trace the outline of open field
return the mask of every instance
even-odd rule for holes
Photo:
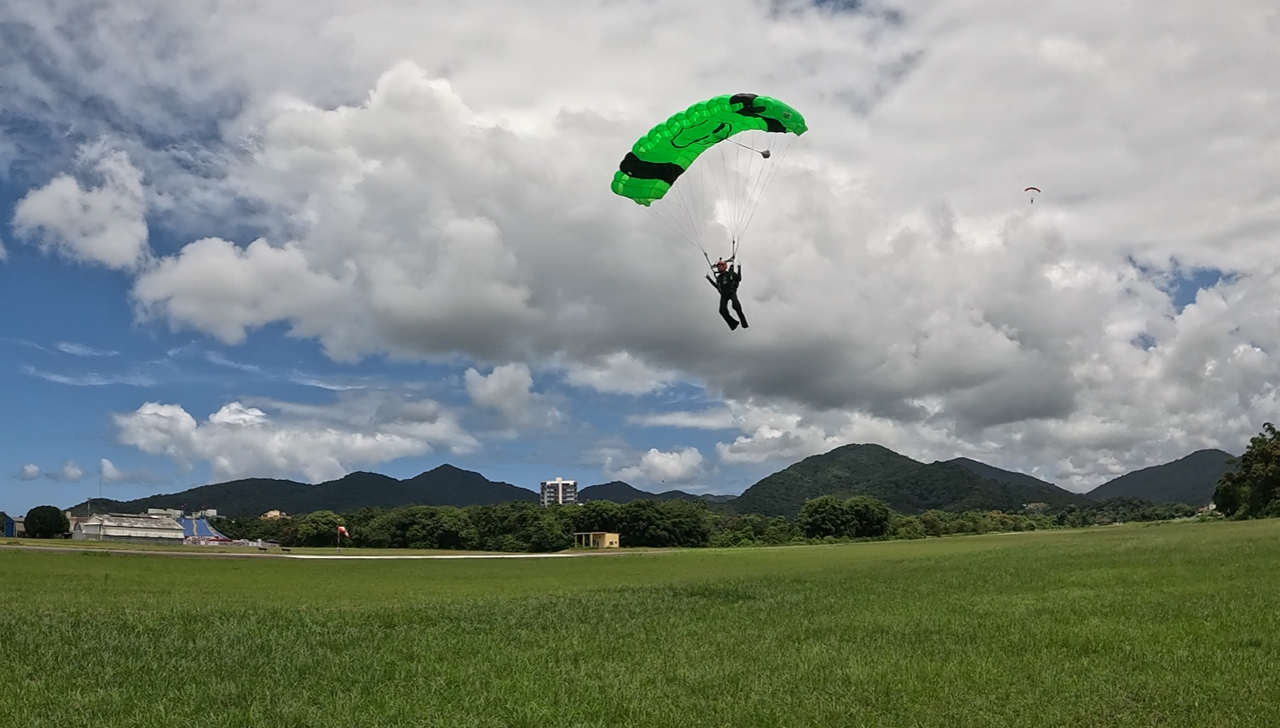
[[[6,607],[0,614],[0,726],[282,726],[611,726],[983,726],[1280,726],[1280,520],[1239,523],[1193,523],[831,546],[635,554],[622,558],[443,561],[317,561],[278,559],[167,559],[146,555],[0,550]]]

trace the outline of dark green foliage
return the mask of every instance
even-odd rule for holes
[[[1224,475],[1236,469],[1234,456],[1217,448],[1198,451],[1172,462],[1127,473],[1099,486],[1086,495],[1097,501],[1118,497],[1134,497],[1157,504],[1170,503],[1184,503],[1198,506],[1205,505],[1214,498],[1215,487]]]
[[[25,519],[25,530],[28,537],[35,538],[60,538],[70,530],[70,523],[65,514],[55,506],[47,505],[33,507],[27,513]]]
[[[1181,503],[1162,503],[1158,505],[1142,499],[1130,497],[1117,497],[1103,500],[1085,510],[1089,524],[1106,525],[1114,523],[1159,521],[1194,516],[1197,511],[1196,507]]]
[[[888,531],[891,520],[892,513],[888,506],[877,499],[866,496],[856,496],[845,501],[845,508],[849,511],[856,526],[852,538],[877,538],[885,535]]]
[[[572,506],[543,507],[532,503],[505,503],[491,506],[471,506],[462,511],[473,529],[478,548],[485,551],[534,552],[546,552],[563,550],[573,545],[572,519],[569,513]],[[454,528],[462,527],[465,533],[470,533],[459,521]],[[438,542],[436,548],[451,548]]]
[[[672,490],[659,493],[653,493],[638,489],[625,482],[613,481],[608,483],[588,486],[579,490],[577,497],[579,502],[606,501],[622,504],[641,499],[654,500],[662,502],[679,499],[698,502],[721,503],[731,500],[734,496],[718,495],[695,495],[678,490]]]
[[[705,504],[676,499],[663,503],[647,500],[636,500],[619,507],[615,515],[621,546],[626,547],[693,547],[706,546],[710,541],[715,517],[707,509]]]
[[[291,545],[295,545],[296,527],[295,519],[290,517],[276,519],[215,517],[208,519],[211,526],[229,538],[236,539],[275,541]]]
[[[619,521],[619,513],[621,506],[617,503],[609,501],[591,501],[572,509],[574,528],[575,532],[620,532]]]
[[[1005,470],[966,457],[959,457],[945,462],[962,467],[984,478],[999,482],[1026,486],[1033,490],[1051,489],[1046,492],[1054,492],[1062,489],[1048,482],[1023,473]]]
[[[813,538],[835,537],[839,538],[850,537],[856,528],[848,511],[844,506],[844,501],[836,496],[826,495],[807,501],[801,509],[797,519],[798,525],[806,537]]]
[[[145,512],[146,508],[159,507],[150,505],[139,507],[132,505],[142,501],[119,501],[111,499],[103,499],[93,498],[66,509],[72,516],[85,517],[97,513],[130,513]]]
[[[132,501],[94,501],[95,511],[144,512],[148,508],[204,507],[217,509],[222,516],[241,518],[258,516],[270,510],[280,510],[290,513],[305,513],[324,509],[342,512],[368,507],[393,508],[407,505],[462,506],[518,502],[536,503],[538,496],[534,491],[505,483],[489,481],[478,473],[462,470],[450,465],[444,465],[406,480],[400,480],[376,473],[356,472],[337,480],[312,485],[286,480],[254,478],[203,486],[168,495],[158,495]],[[86,502],[71,509],[74,514],[81,515],[88,510]]]
[[[824,454],[810,457],[756,483],[730,504],[737,512],[795,517],[806,501],[825,495],[847,498],[858,494],[874,497],[900,513],[919,514],[930,509],[943,509],[956,512],[974,509],[1016,511],[1031,502],[1043,502],[1055,507],[1089,503],[1087,498],[1050,485],[1019,482],[1002,482],[984,477],[954,461],[923,464],[877,445],[846,445]]]
[[[351,530],[357,546],[388,548],[442,549],[455,549],[464,550],[476,548],[480,541],[479,533],[462,509],[450,507],[411,506],[382,512],[373,511],[377,515],[361,520],[353,520]]]
[[[841,499],[834,496],[821,496],[805,503],[797,517],[797,524],[806,537],[817,539],[831,538],[842,539],[874,538],[882,536],[888,532],[891,516],[889,508],[882,502],[866,496],[858,496],[847,499]]]
[[[746,546],[870,539],[913,539],[954,535],[1085,527],[1117,523],[1167,520],[1195,516],[1196,508],[1183,504],[1156,504],[1132,498],[1120,498],[1047,512],[1040,503],[1018,512],[971,509],[960,513],[932,509],[915,516],[893,512],[885,503],[868,496],[821,496],[806,502],[795,520],[779,516],[716,513],[705,501],[640,499],[624,504],[595,500],[582,505],[542,507],[531,503],[508,503],[486,506],[455,507],[413,506],[386,510],[366,508],[340,515],[327,511],[276,520],[217,519],[214,526],[231,538],[274,540],[285,546],[334,546],[337,523],[345,523],[355,547],[529,552],[556,552],[574,546],[573,533],[600,531],[620,533],[622,547],[679,548]]]
[[[1280,516],[1280,434],[1271,422],[1266,422],[1260,434],[1252,438],[1245,452],[1238,460],[1238,469],[1223,475],[1216,486],[1213,501],[1219,511],[1227,516],[1244,517],[1269,517]]]
[[[803,533],[797,526],[783,517],[766,518],[757,514],[747,514],[742,516],[732,515],[717,518],[708,546],[717,547],[747,546],[756,545],[780,545],[803,539]]]
[[[890,533],[893,539],[922,539],[928,537],[920,519],[915,516],[909,516],[903,517],[895,514],[890,523]]]
[[[329,510],[322,510],[307,514],[298,521],[296,539],[298,544],[304,546],[318,546],[339,545],[337,527],[343,524],[341,517]]]

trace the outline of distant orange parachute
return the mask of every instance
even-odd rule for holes
[[[1024,192],[1034,191],[1039,194],[1041,191],[1038,187],[1028,187],[1024,189]],[[1031,199],[1031,203],[1034,204],[1034,195]]]

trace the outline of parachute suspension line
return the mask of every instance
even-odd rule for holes
[[[753,163],[749,168],[743,180],[745,187],[742,206],[739,210],[739,216],[735,223],[735,228],[740,236],[744,234],[750,216],[759,204],[762,191],[760,183],[766,172],[777,168],[776,163],[772,165],[766,162],[762,161],[758,170],[755,170],[753,180],[754,158]]]
[[[770,170],[770,173],[765,177],[763,185],[755,195],[756,199],[759,200],[767,189],[782,167],[785,159],[794,145],[795,139],[788,137],[784,141],[784,145],[781,154]],[[744,235],[747,228],[754,218],[755,213],[758,208],[758,201],[757,204],[752,206],[749,214],[741,229],[740,237]]]
[[[686,195],[686,189],[690,185],[677,185],[672,188],[677,193],[674,200],[675,208],[682,214],[683,222],[687,224],[687,230],[683,231],[684,236],[696,248],[705,253],[702,241],[703,226],[700,221],[698,199],[694,197],[694,191],[690,190]],[[701,168],[693,173],[698,175],[701,182]],[[702,184],[695,184],[694,187],[701,188]],[[679,225],[678,219],[675,224]]]
[[[731,211],[733,216],[731,223],[732,234],[735,240],[735,247],[743,232],[742,224],[745,217],[745,211],[753,204],[750,183],[752,172],[758,161],[762,168],[765,164],[762,159],[758,160],[754,153],[754,147],[759,144],[761,134],[753,129],[749,134],[750,146],[744,145],[738,145],[743,149],[748,149],[746,164],[739,164],[735,169],[735,181],[737,189],[737,194]]]
[[[750,144],[742,144],[733,139],[727,139],[737,147],[726,152],[724,145],[717,145],[721,164],[719,170],[723,183],[721,192],[724,220],[731,238],[731,256],[736,258],[744,211],[750,202],[748,198],[749,190],[747,181],[750,177],[750,170],[756,164],[755,149],[759,134],[753,130],[745,134],[750,137]]]
[[[756,154],[758,154],[767,159],[770,155],[770,150],[758,150],[751,146],[745,145],[731,138],[726,138],[725,141],[728,141],[742,148],[747,149]]]
[[[762,156],[757,170],[757,158],[750,154],[745,165],[740,164],[735,170],[734,191],[730,212],[730,226],[734,244],[735,255],[745,231],[748,215],[760,201],[756,192],[760,176],[770,167]],[[752,147],[757,146],[762,133],[754,130],[750,133]],[[742,160],[740,151],[738,160]],[[742,145],[745,148],[752,148]]]
[[[674,195],[669,193],[665,198],[657,202],[657,207],[652,208],[658,218],[668,230],[683,238],[690,245],[705,254],[701,241],[701,226],[698,222],[692,192],[686,195],[686,185],[673,187]]]

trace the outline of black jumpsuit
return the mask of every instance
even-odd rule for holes
[[[723,271],[716,271],[716,279],[711,283],[720,293],[720,301],[719,312],[733,331],[739,326],[739,321],[734,319],[728,311],[728,305],[732,303],[734,310],[741,321],[741,325],[745,328],[749,327],[737,295],[737,291],[741,278],[741,265],[738,265],[736,271],[733,266],[729,266]]]

